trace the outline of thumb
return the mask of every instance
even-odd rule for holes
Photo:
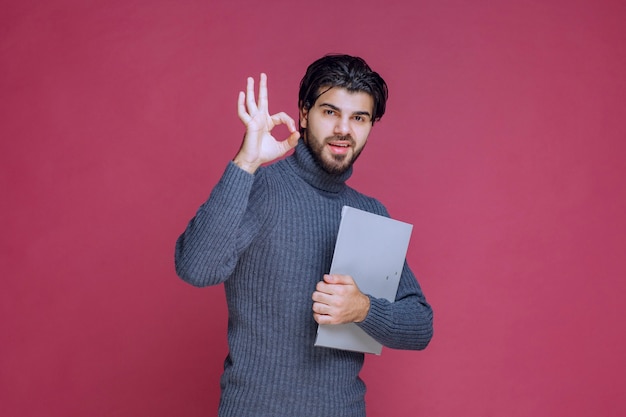
[[[288,140],[286,140],[290,147],[290,148],[294,148],[298,143],[299,137],[300,139],[300,134],[298,130],[291,132],[291,133],[287,139]]]

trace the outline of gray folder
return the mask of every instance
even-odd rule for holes
[[[361,291],[376,298],[384,298],[392,302],[394,301],[403,267],[413,225],[350,207],[344,205],[332,262],[330,270],[330,274],[343,274],[352,276]],[[383,346],[354,323],[336,325],[319,325],[315,346],[327,347],[369,353],[380,354]]]

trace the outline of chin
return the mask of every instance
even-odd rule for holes
[[[333,158],[331,161],[325,160],[327,161],[322,161],[321,165],[323,169],[327,172],[331,174],[342,174],[348,170],[352,166],[351,162],[346,161],[346,158],[340,162]]]

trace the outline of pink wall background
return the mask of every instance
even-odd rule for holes
[[[176,278],[173,267],[173,243],[237,150],[243,131],[236,115],[236,98],[248,75],[269,74],[271,110],[296,114],[297,86],[307,64],[327,52],[344,52],[364,56],[388,81],[391,93],[387,114],[377,127],[350,183],[385,202],[393,216],[415,224],[409,260],[436,312],[435,337],[427,350],[420,353],[384,350],[381,357],[368,357],[365,372],[370,416],[484,417],[489,416],[623,416],[626,411],[626,336],[625,331],[626,167],[626,7],[624,1],[463,1],[459,0],[298,2],[274,1],[2,1],[0,20],[0,227],[0,404],[2,416],[215,416],[225,344],[226,312],[222,287],[195,289]]]

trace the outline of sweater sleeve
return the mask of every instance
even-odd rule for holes
[[[251,241],[258,228],[254,215],[248,211],[249,202],[254,199],[252,192],[255,175],[250,174],[236,166],[233,162],[229,162],[224,173],[207,200],[198,210],[176,242],[175,249],[175,266],[177,274],[185,281],[195,286],[200,287],[222,283],[232,274],[240,254]]]
[[[365,320],[357,325],[384,346],[395,349],[416,350],[423,350],[429,343],[433,334],[433,312],[431,307],[427,302],[419,285],[413,273],[405,262],[395,301],[392,303],[385,299],[370,297],[370,309]]]

